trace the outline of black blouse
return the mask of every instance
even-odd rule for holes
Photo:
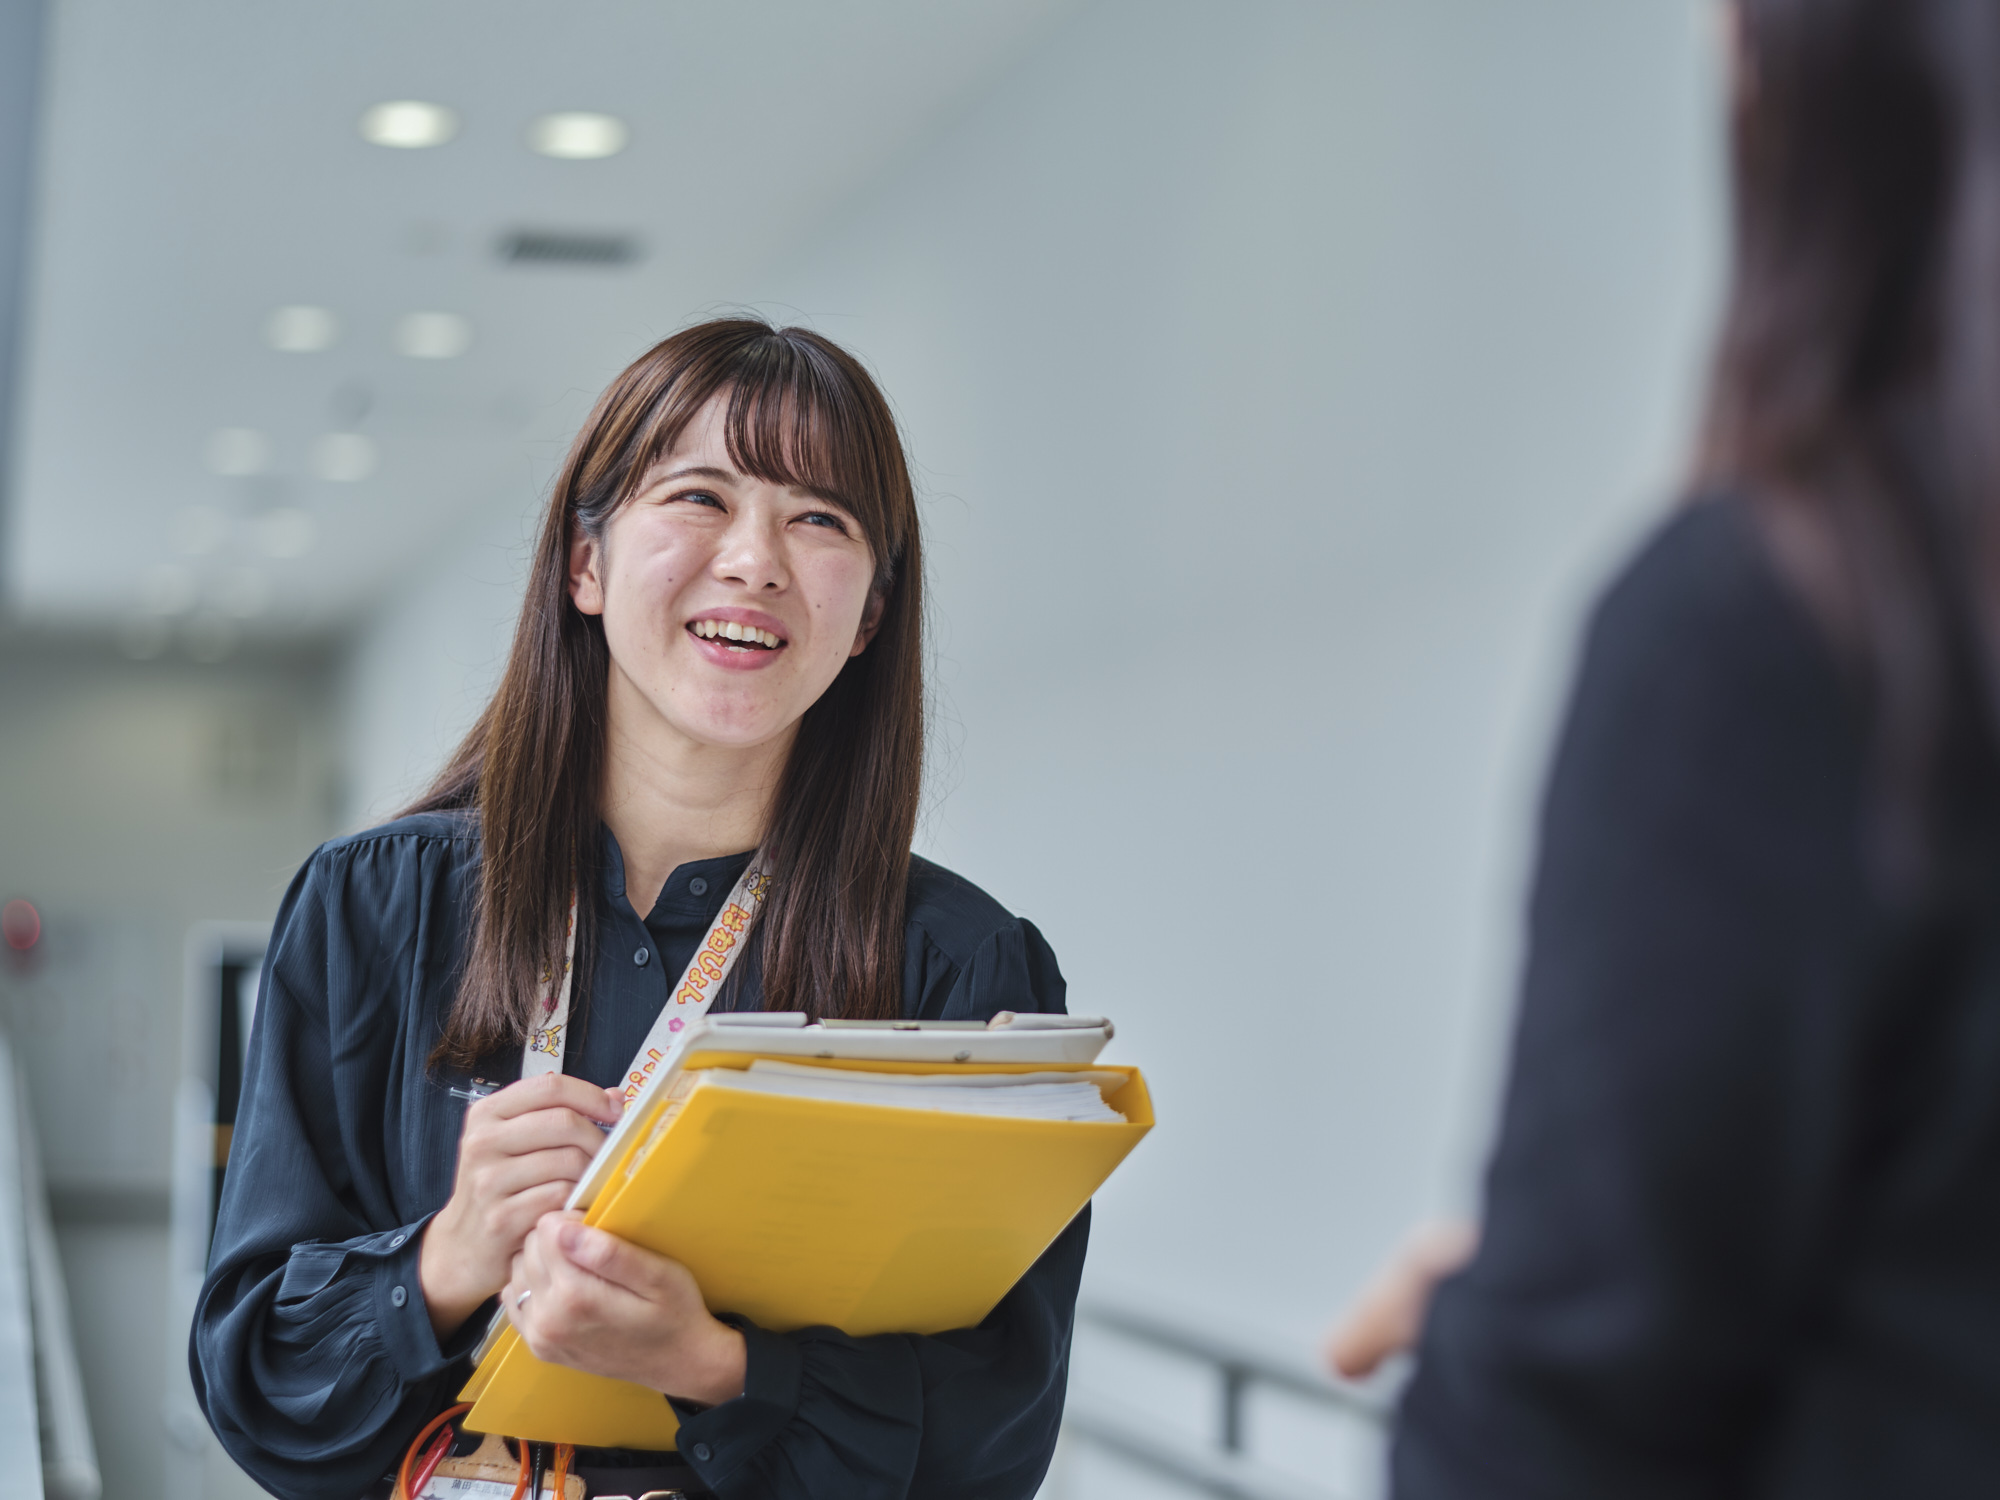
[[[194,1388],[224,1448],[271,1492],[300,1500],[354,1500],[392,1470],[422,1423],[455,1399],[487,1311],[439,1345],[418,1282],[419,1232],[450,1195],[464,1106],[425,1064],[451,997],[479,862],[477,824],[465,815],[419,815],[322,846],[287,891],[268,954],[211,1258],[190,1341]],[[743,1324],[749,1352],[745,1395],[706,1411],[684,1410],[678,1445],[702,1483],[722,1496],[1032,1497],[1047,1469],[1062,1411],[1073,1308],[1089,1229],[1086,1209],[979,1327],[945,1335],[850,1338],[828,1327],[778,1334]],[[587,1005],[575,1006],[565,1070],[607,1087],[618,1079],[749,856],[704,860],[676,868],[643,924],[625,901],[622,858],[606,832]],[[917,858],[909,882],[904,1015],[924,1019],[985,1019],[1000,1010],[1061,1012],[1066,985],[1037,929],[949,871]],[[749,955],[737,1007],[762,1005]],[[518,1051],[479,1070],[489,1077],[517,1077]]]
[[[1478,1256],[1434,1298],[1392,1461],[1396,1500],[1828,1500],[1991,1496],[2000,1482],[2000,843],[1993,835],[1994,770],[1950,792],[1951,869],[1919,900],[1880,879],[1871,722],[1827,642],[1778,574],[1744,503],[1719,499],[1685,509],[1654,538],[1596,609],[1544,805],[1519,1027]]]

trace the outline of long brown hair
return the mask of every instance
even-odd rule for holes
[[[2000,695],[2000,8],[1990,0],[1739,0],[1742,59],[1734,114],[1735,266],[1701,456],[1706,482],[1744,492],[1763,519],[1777,556],[1855,670],[1873,720],[1884,813],[1882,855],[1905,876],[1930,863],[1941,838],[1946,789],[1982,772]]]
[[[434,1059],[464,1065],[527,1037],[545,974],[561,960],[571,890],[580,894],[576,1004],[587,994],[592,874],[599,860],[608,652],[600,618],[576,610],[567,591],[572,540],[601,537],[610,519],[711,398],[725,396],[728,453],[742,473],[825,496],[854,514],[872,550],[881,616],[876,634],[804,716],[779,784],[762,848],[774,882],[752,937],[766,1008],[878,1019],[900,1013],[907,874],[921,787],[924,724],[922,563],[915,496],[892,412],[866,370],[841,348],[809,331],[732,318],[688,328],[650,349],[610,384],[583,425],[553,486],[504,676],[490,703],[428,791],[409,811],[477,808],[482,840],[479,887],[461,981]]]

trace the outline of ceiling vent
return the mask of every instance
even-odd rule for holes
[[[507,264],[597,267],[621,266],[636,262],[642,255],[638,241],[629,235],[548,230],[520,230],[503,234],[497,245],[498,257]]]

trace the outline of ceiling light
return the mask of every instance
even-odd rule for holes
[[[397,323],[394,341],[400,353],[408,357],[426,359],[448,359],[464,354],[471,344],[473,333],[470,321],[459,315],[443,312],[419,312],[406,315]]]
[[[585,112],[563,112],[540,116],[530,127],[528,142],[532,149],[545,156],[573,160],[605,158],[616,154],[627,144],[629,134],[625,123],[610,115]]]
[[[210,435],[205,448],[206,463],[214,473],[227,477],[248,477],[262,472],[269,462],[270,446],[265,434],[253,429],[232,427],[219,429]]]
[[[282,352],[308,353],[321,351],[331,346],[338,337],[338,323],[333,313],[326,308],[307,305],[278,307],[266,320],[265,337],[271,347]]]
[[[142,605],[150,613],[164,615],[178,614],[193,604],[196,590],[194,575],[184,566],[169,563],[156,565],[148,570],[142,579],[140,592]]]
[[[318,527],[311,514],[297,508],[281,508],[264,513],[256,522],[257,539],[263,551],[274,558],[287,559],[301,557],[311,550],[317,541]]]
[[[201,555],[214,551],[226,537],[229,520],[221,510],[213,506],[200,505],[183,510],[175,523],[175,541],[178,550],[187,555]]]
[[[376,468],[378,455],[375,443],[366,435],[348,432],[325,434],[314,442],[310,455],[311,469],[319,479],[346,483],[357,482],[368,478]]]
[[[359,128],[364,140],[380,146],[407,149],[417,149],[440,145],[455,137],[459,127],[458,117],[452,109],[433,103],[406,100],[381,103],[367,110],[360,119]]]

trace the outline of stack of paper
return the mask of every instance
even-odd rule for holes
[[[1124,1124],[1127,1118],[1104,1102],[1105,1091],[1121,1089],[1129,1080],[1126,1074],[1112,1071],[961,1074],[916,1074],[836,1070],[759,1058],[745,1072],[707,1070],[685,1076],[690,1086],[879,1106],[1009,1118]]]

